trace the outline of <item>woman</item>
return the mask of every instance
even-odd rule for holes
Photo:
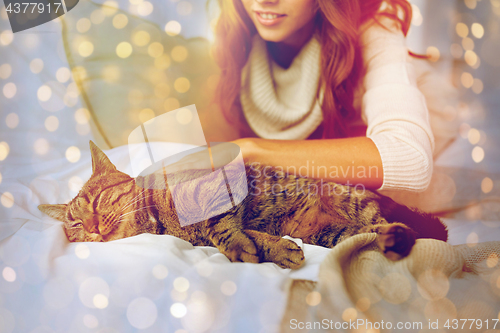
[[[435,143],[442,149],[456,134],[456,127],[449,125],[447,129],[432,127],[424,94],[418,88],[414,63],[423,61],[409,55],[405,42],[411,19],[411,5],[405,0],[226,0],[218,0],[222,11],[216,27],[215,58],[222,70],[217,89],[217,101],[222,115],[211,114],[213,125],[208,127],[207,134],[209,141],[234,140],[241,148],[246,161],[271,165],[306,176],[335,181],[340,183],[361,184],[371,189],[425,191],[431,181]],[[443,114],[432,117],[437,120]]]

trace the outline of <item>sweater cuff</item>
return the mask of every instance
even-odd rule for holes
[[[407,190],[417,192],[423,192],[428,188],[432,174],[433,168],[433,161],[417,150],[412,148],[406,143],[388,135],[377,135],[370,138],[376,146],[380,154],[383,168],[383,185],[377,190]]]

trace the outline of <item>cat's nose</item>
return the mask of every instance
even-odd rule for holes
[[[98,229],[99,221],[96,219],[92,218],[84,221],[83,224],[84,228],[87,232],[96,234],[100,234],[99,227]]]

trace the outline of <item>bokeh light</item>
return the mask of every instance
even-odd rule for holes
[[[44,102],[49,100],[50,99],[52,95],[52,91],[50,87],[47,85],[42,85],[37,91],[37,96],[39,100]]]
[[[67,160],[72,163],[76,163],[80,159],[81,155],[80,149],[75,146],[71,146],[66,150],[65,155]]]
[[[480,94],[483,90],[484,89],[484,85],[482,81],[482,80],[475,78],[472,87],[472,91],[476,94]]]
[[[167,98],[164,103],[164,107],[165,111],[171,111],[179,108],[180,106],[180,105],[179,101],[175,98],[171,97],[172,98]]]
[[[120,14],[115,15],[112,22],[113,26],[117,29],[123,29],[128,23],[128,19],[126,15],[120,13]]]
[[[2,275],[4,279],[8,282],[13,282],[15,281],[17,276],[15,271],[13,268],[6,266],[2,271]]]
[[[476,65],[478,60],[478,57],[474,51],[468,50],[465,53],[464,58],[465,62],[470,66],[472,67]]]
[[[161,264],[158,264],[153,267],[152,272],[153,276],[158,279],[161,280],[165,279],[168,275],[168,268]]]
[[[90,255],[90,250],[88,246],[84,244],[78,244],[75,248],[75,254],[78,258],[83,259],[85,259],[89,257]]]
[[[479,23],[473,23],[471,27],[471,31],[473,36],[479,39],[481,39],[484,35],[484,31],[485,33],[483,26]]]
[[[467,236],[466,240],[466,244],[470,247],[472,247],[476,246],[479,240],[478,234],[474,232],[472,232]]]
[[[357,310],[353,308],[347,308],[342,314],[342,318],[343,320],[348,322],[351,321],[355,321],[357,318]]]
[[[6,84],[5,84],[3,88],[3,92],[4,96],[8,99],[12,98],[16,95],[17,91],[17,87],[14,83],[10,82]]]
[[[220,287],[222,293],[227,296],[230,296],[236,293],[237,289],[237,287],[235,283],[233,281],[227,280],[228,281],[224,281],[221,285],[221,289]]]
[[[175,279],[173,283],[174,289],[179,292],[184,292],[188,290],[190,285],[188,280],[186,278],[182,277],[179,277]]]
[[[188,55],[188,50],[183,46],[176,46],[172,49],[171,54],[171,56],[174,61],[180,62],[185,61]]]
[[[77,21],[76,26],[77,31],[81,33],[85,33],[90,29],[92,24],[91,21],[87,18],[82,18]]]
[[[458,35],[459,36],[463,38],[467,37],[469,32],[468,26],[462,22],[458,22],[456,26],[456,32]]]
[[[85,108],[81,108],[76,111],[74,116],[77,123],[80,124],[86,124],[89,122],[90,118],[90,112]]]
[[[0,44],[4,46],[6,46],[13,42],[14,36],[14,34],[9,30],[5,30],[0,33]]]
[[[428,46],[426,53],[428,57],[429,55],[429,60],[435,62],[439,60],[440,56],[440,52],[438,48],[433,46]]]
[[[115,14],[119,7],[118,3],[116,1],[110,0],[108,0],[103,3],[103,5],[102,10],[105,16],[111,16]]]
[[[146,1],[143,1],[138,5],[137,9],[137,13],[141,16],[147,16],[151,14],[153,10],[153,6],[150,2]]]
[[[45,128],[50,132],[53,132],[57,130],[59,126],[59,121],[57,117],[55,116],[51,116],[47,117],[44,124],[45,124]]]
[[[97,318],[94,316],[90,314],[86,314],[83,318],[83,322],[86,327],[90,329],[94,329],[94,328],[98,327],[99,323]]]
[[[485,154],[484,149],[478,146],[477,146],[473,148],[472,153],[472,158],[474,162],[479,163],[484,160]]]
[[[107,307],[109,303],[108,298],[108,297],[102,294],[96,294],[93,298],[93,304],[96,308],[101,309],[103,309]]]
[[[149,120],[153,119],[155,116],[155,114],[153,110],[149,108],[145,108],[140,111],[138,116],[140,121],[143,123],[147,122]]]
[[[315,291],[308,293],[306,297],[306,303],[310,306],[317,306],[321,301],[321,295],[319,292]]]
[[[193,115],[189,109],[185,108],[180,108],[176,113],[176,119],[180,124],[185,125],[190,123],[193,118]]]
[[[169,21],[165,26],[165,32],[170,36],[175,36],[181,33],[181,25],[179,22],[175,21]]]
[[[132,53],[133,49],[131,44],[127,42],[122,42],[118,44],[116,48],[116,54],[121,58],[125,58],[129,57]]]
[[[14,204],[15,203],[14,196],[9,192],[4,192],[0,197],[0,203],[6,208],[11,208]]]
[[[482,180],[481,184],[481,188],[482,192],[486,194],[491,192],[493,190],[494,184],[491,178],[487,177],[486,177]]]
[[[79,291],[79,299],[86,307],[91,308],[98,308],[107,305],[107,300],[109,296],[110,291],[109,286],[106,281],[101,278],[97,277],[89,277],[80,284]]]
[[[140,297],[135,299],[128,305],[127,310],[127,318],[129,322],[134,328],[141,329],[145,329],[153,325],[156,320],[158,315],[158,311],[156,306],[154,302],[147,298],[143,297]]]
[[[468,139],[470,143],[474,145],[478,143],[480,141],[481,137],[479,130],[475,129],[476,128],[471,128],[468,133]]]
[[[35,140],[34,145],[33,147],[36,154],[41,155],[46,155],[50,148],[49,142],[44,138],[37,138],[39,139]]]
[[[71,73],[69,69],[66,67],[62,67],[58,69],[56,73],[56,77],[59,82],[63,83],[67,82],[70,78],[71,77]]]
[[[176,91],[180,93],[184,93],[188,91],[190,88],[190,82],[187,78],[183,77],[179,77],[181,78],[176,79],[174,83],[174,87]]]
[[[0,78],[5,79],[9,78],[12,72],[12,68],[10,64],[2,64],[0,67]]]
[[[181,318],[185,316],[187,312],[187,309],[185,305],[181,303],[174,303],[170,308],[170,312],[173,317],[177,318]]]
[[[0,143],[0,161],[4,161],[9,154],[10,150],[10,148],[7,142],[3,141],[1,142]]]
[[[9,113],[6,117],[6,124],[9,128],[13,129],[17,127],[19,123],[19,116],[15,113]]]
[[[163,54],[164,50],[164,48],[162,44],[158,42],[152,42],[148,47],[148,53],[151,57],[156,58],[157,58]]]
[[[463,72],[461,76],[461,81],[462,85],[466,88],[471,88],[474,82],[474,78],[473,78],[472,74],[471,74],[467,72]]]
[[[167,69],[170,65],[171,63],[170,58],[167,54],[163,54],[155,58],[154,64],[156,68],[162,70]]]
[[[150,41],[150,35],[148,32],[142,30],[135,32],[132,36],[132,41],[135,45],[139,46],[143,46],[147,45]]]
[[[94,50],[94,46],[92,42],[88,41],[84,41],[80,43],[78,47],[78,53],[83,57],[88,57],[92,54]]]

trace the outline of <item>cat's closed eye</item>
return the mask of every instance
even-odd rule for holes
[[[83,227],[83,222],[80,220],[77,221],[72,224],[71,223],[71,228],[78,228]]]

